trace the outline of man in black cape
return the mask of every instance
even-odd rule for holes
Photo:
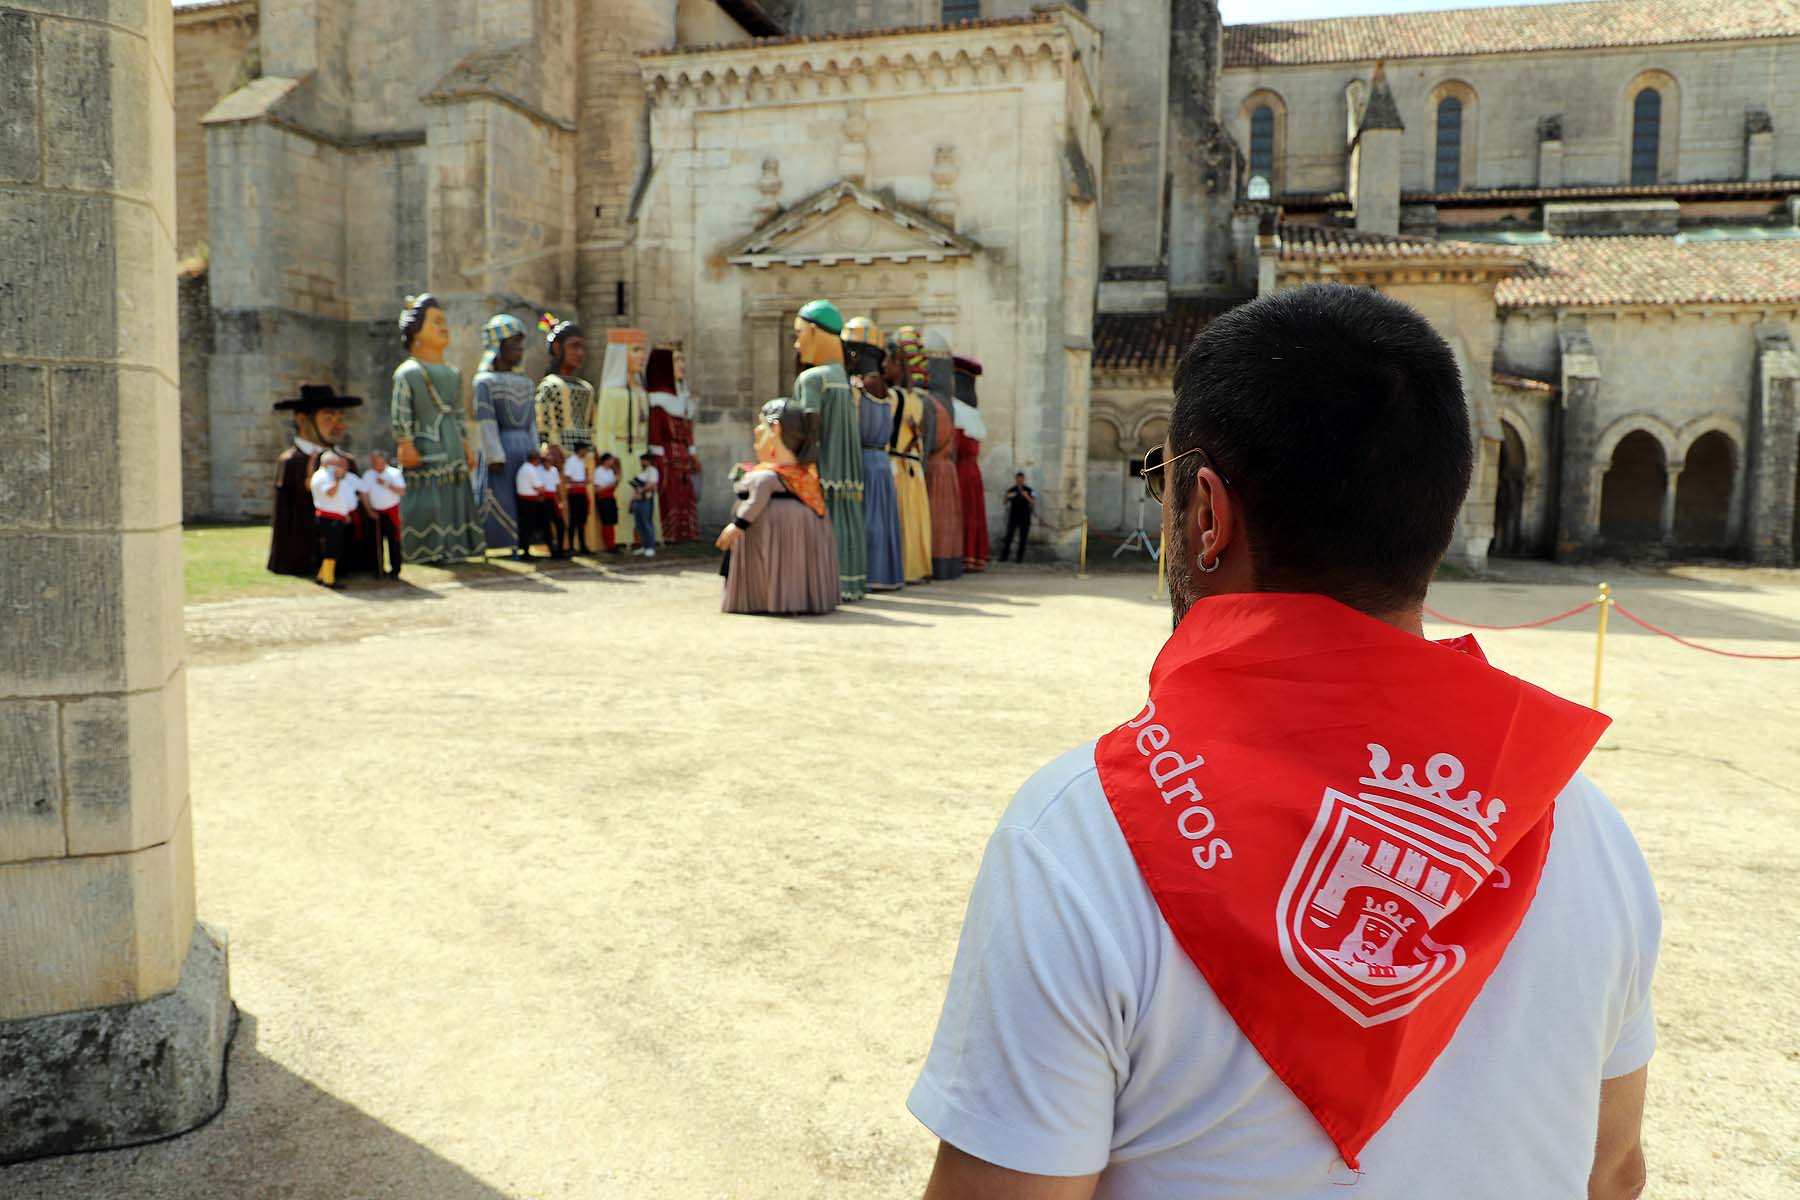
[[[360,397],[338,396],[330,385],[303,385],[298,397],[280,400],[272,406],[278,412],[292,412],[295,430],[292,445],[278,458],[271,526],[271,544],[267,567],[270,572],[311,578],[318,573],[321,554],[309,482],[325,451],[335,450],[346,458],[351,474],[359,470],[356,461],[338,447],[347,434],[344,410],[362,405]],[[339,564],[339,573],[375,570],[377,547],[372,520],[359,511],[350,532],[344,560]]]

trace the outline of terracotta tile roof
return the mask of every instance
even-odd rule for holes
[[[1095,320],[1092,365],[1095,370],[1172,371],[1180,354],[1215,317],[1245,301],[1246,297],[1172,298],[1165,310],[1157,312],[1099,313]]]
[[[1526,266],[1515,275],[1499,282],[1495,299],[1499,308],[1564,307],[1706,303],[1800,303],[1800,237],[1746,240],[1688,241],[1680,238],[1645,236],[1560,239],[1550,244],[1525,248]]]
[[[1574,3],[1484,8],[1225,26],[1222,55],[1226,68],[1464,56],[1493,53],[1651,45],[1800,36],[1800,0],[1586,0]]]
[[[1408,235],[1381,235],[1334,227],[1282,223],[1278,229],[1281,241],[1280,258],[1284,262],[1338,261],[1349,260],[1372,261],[1410,260],[1429,261],[1453,260],[1464,265],[1506,265],[1519,261],[1519,252],[1514,248],[1498,244],[1435,239]]]
[[[652,58],[717,50],[784,46],[800,44],[873,39],[896,35],[911,35],[1053,23],[1059,14],[1052,12],[1012,17],[977,19],[939,24],[889,27],[840,32],[756,38],[740,42],[680,46],[643,51],[638,54],[638,58]]]

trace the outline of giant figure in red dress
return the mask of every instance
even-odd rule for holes
[[[661,449],[659,497],[662,540],[669,543],[698,541],[697,501],[699,461],[693,450],[695,407],[686,385],[684,356],[678,343],[658,346],[649,353],[645,378],[649,402],[649,442],[652,449]]]
[[[956,462],[963,529],[963,562],[965,571],[984,571],[990,558],[990,539],[985,502],[984,482],[979,463],[981,442],[986,436],[985,423],[977,407],[976,378],[984,372],[981,364],[974,359],[958,355],[953,357],[956,396],[953,402],[956,431]]]

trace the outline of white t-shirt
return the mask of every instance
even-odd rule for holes
[[[1019,1171],[1052,1175],[1102,1173],[1097,1197],[1143,1197],[1374,1200],[1442,1196],[1465,1200],[1585,1196],[1596,1140],[1600,1080],[1630,1073],[1648,1062],[1656,1041],[1649,994],[1661,928],[1657,897],[1642,855],[1617,810],[1580,774],[1557,798],[1552,839],[1538,893],[1519,931],[1438,1060],[1362,1152],[1359,1180],[1309,1112],[1267,1066],[1173,938],[1141,876],[1099,784],[1091,742],[1039,771],[1017,794],[989,843],[972,893],[939,1027],[907,1107],[938,1136],[974,1156]]]
[[[334,494],[329,494],[333,478],[331,468],[322,465],[314,473],[310,481],[310,487],[316,512],[329,513],[347,516],[353,513],[358,506],[358,496],[362,487],[361,477],[347,471],[339,483]]]
[[[597,489],[602,491],[616,486],[618,479],[618,474],[613,468],[606,466],[597,466],[594,473],[594,482]]]
[[[633,480],[633,485],[640,491],[646,491],[655,487],[659,484],[660,474],[656,466],[645,466]]]
[[[529,462],[521,464],[515,478],[516,495],[523,498],[538,498],[542,492],[542,468]]]
[[[387,511],[400,503],[400,493],[393,488],[404,489],[404,477],[399,468],[391,464],[378,473],[372,466],[363,472],[361,478],[361,489],[369,496],[370,506],[379,511]]]
[[[577,454],[571,454],[564,459],[562,471],[564,477],[572,487],[585,486],[587,475],[586,465],[583,458]]]

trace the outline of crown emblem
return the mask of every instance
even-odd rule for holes
[[[1371,743],[1366,746],[1370,754],[1369,775],[1359,780],[1363,785],[1383,789],[1429,803],[1456,815],[1479,828],[1490,842],[1495,838],[1495,825],[1506,810],[1505,802],[1496,797],[1488,797],[1485,809],[1481,808],[1482,793],[1472,788],[1459,797],[1454,793],[1465,781],[1465,769],[1460,760],[1449,753],[1436,753],[1425,763],[1423,784],[1416,778],[1414,765],[1404,763],[1395,775],[1388,774],[1392,761],[1390,752],[1381,744]],[[1383,798],[1364,795],[1365,800],[1379,801]]]

